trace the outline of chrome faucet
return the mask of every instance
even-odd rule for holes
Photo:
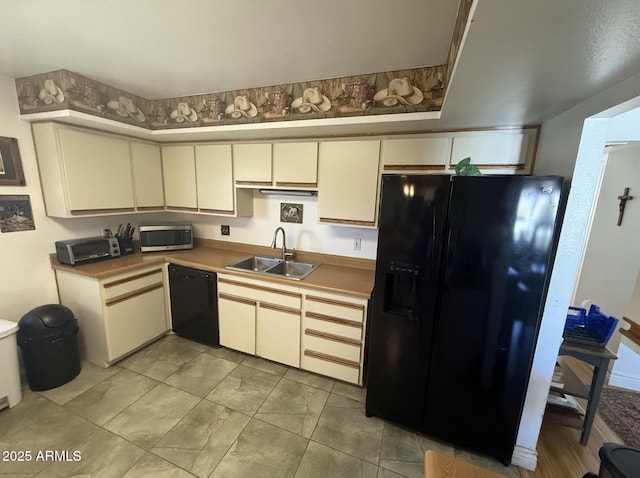
[[[282,240],[282,260],[285,261],[289,260],[293,260],[294,254],[294,250],[287,250],[286,245],[286,235],[284,229],[281,227],[277,227],[274,233],[273,238],[271,245],[271,248],[276,248],[276,241],[278,232],[281,231],[283,239]]]

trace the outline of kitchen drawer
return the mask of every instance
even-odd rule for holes
[[[219,292],[240,297],[250,298],[258,302],[264,302],[279,305],[283,307],[300,310],[301,306],[301,294],[294,292],[284,291],[260,285],[249,283],[244,283],[232,280],[218,278],[218,288]]]
[[[360,369],[358,364],[351,364],[339,359],[311,350],[305,349],[301,359],[301,368],[313,372],[339,379],[348,382],[359,384]]]
[[[303,338],[305,350],[313,350],[328,355],[358,363],[360,362],[361,348],[361,344],[359,340],[349,339],[336,335],[324,333],[314,329],[305,328]]]
[[[161,267],[142,271],[137,273],[120,276],[113,278],[105,279],[102,284],[104,302],[110,302],[114,299],[136,292],[145,290],[153,287],[159,284],[163,284],[163,271]]]
[[[323,332],[340,336],[349,339],[362,340],[362,325],[354,321],[348,321],[331,317],[326,317],[318,315],[313,316],[314,313],[307,312],[304,319],[304,327]]]
[[[325,316],[345,319],[350,321],[362,323],[364,319],[364,314],[365,306],[357,303],[336,299],[332,297],[326,297],[310,294],[305,296],[305,311],[311,312]]]

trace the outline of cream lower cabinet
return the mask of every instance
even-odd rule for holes
[[[223,274],[218,274],[218,296],[220,345],[288,365],[356,384],[363,385],[364,340],[366,323],[367,300],[351,296],[318,291]]]
[[[380,140],[363,140],[361,141],[343,141],[321,142],[319,146],[318,169],[318,215],[320,223],[342,224],[354,226],[362,226],[375,227],[376,219],[379,176],[379,160]]]
[[[303,305],[304,315],[302,323],[301,368],[307,370],[357,384],[362,385],[363,381],[364,344],[366,322],[367,300],[344,295],[312,291],[305,293]]]
[[[82,357],[99,366],[106,367],[144,345],[165,334],[170,328],[167,316],[166,281],[165,265],[150,266],[101,280],[61,270],[56,271],[59,292],[61,303],[71,309],[78,321],[81,352]]]
[[[231,276],[218,274],[218,297],[220,344],[233,349],[296,367],[300,365],[300,340],[301,294],[296,288]]]

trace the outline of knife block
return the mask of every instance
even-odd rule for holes
[[[134,252],[134,247],[133,240],[130,238],[122,238],[118,237],[118,241],[121,255],[126,255],[135,253]]]

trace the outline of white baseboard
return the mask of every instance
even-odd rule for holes
[[[608,384],[612,386],[631,390],[640,392],[640,377],[638,376],[612,372],[609,379]]]
[[[524,468],[531,471],[534,471],[537,465],[537,453],[536,449],[532,449],[519,445],[515,445],[515,446],[511,461],[511,464]]]

